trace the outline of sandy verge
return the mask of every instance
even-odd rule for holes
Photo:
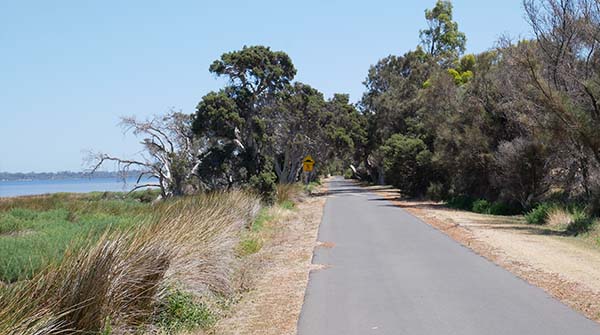
[[[514,274],[530,283],[543,289],[551,295],[591,319],[600,322],[600,250],[578,242],[572,237],[563,236],[555,230],[542,226],[526,225],[521,217],[507,217],[486,215],[449,209],[432,202],[398,200],[396,190],[373,187],[372,189],[419,218],[484,257],[510,271]]]
[[[221,320],[215,328],[214,334],[271,334],[276,335],[295,334],[309,276],[313,251],[317,244],[317,234],[321,220],[326,196],[308,197],[298,204],[296,209],[288,214],[284,219],[273,223],[271,227],[273,236],[266,241],[262,249],[255,256],[255,268],[251,288],[233,308],[229,317]]]

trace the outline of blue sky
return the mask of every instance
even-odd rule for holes
[[[328,97],[337,92],[349,93],[353,101],[359,100],[363,91],[362,83],[371,64],[390,54],[401,54],[417,46],[419,30],[425,27],[424,10],[433,6],[435,1],[349,1],[160,1],[14,1],[2,0],[0,8],[0,172],[82,170],[84,150],[102,151],[129,157],[141,149],[133,135],[124,135],[118,127],[119,115],[134,115],[143,118],[175,108],[191,113],[203,95],[222,86],[224,82],[208,73],[208,66],[224,52],[240,49],[244,45],[264,45],[289,53],[298,71],[297,80],[305,82],[322,91]],[[529,28],[524,20],[521,0],[458,0],[454,2],[456,20],[468,39],[467,52],[479,52],[491,48],[500,35],[507,34],[514,37],[528,36]]]

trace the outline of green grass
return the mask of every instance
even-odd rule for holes
[[[204,305],[196,301],[195,297],[191,294],[178,290],[171,290],[167,296],[159,310],[156,324],[168,334],[173,334],[185,330],[190,331],[198,328],[207,329],[213,326],[217,319],[210,310]]]
[[[4,200],[0,205],[0,265],[0,281],[9,283],[29,278],[37,271],[51,262],[59,262],[67,248],[73,244],[77,246],[78,242],[96,238],[109,229],[123,229],[137,223],[143,215],[148,215],[149,204],[141,202],[132,196],[127,197],[121,194],[103,194],[92,193],[84,195],[74,195],[60,194],[42,197],[29,197]]]
[[[289,200],[286,200],[282,202],[278,205],[285,209],[290,210],[296,209],[295,208],[295,203],[293,201]]]
[[[269,213],[269,211],[267,207],[263,207],[259,212],[251,227],[251,230],[255,232],[262,230],[266,222],[270,221],[274,219],[273,215]]]
[[[239,256],[247,256],[253,254],[257,252],[262,248],[262,244],[261,241],[255,238],[251,237],[246,237],[240,241],[238,252]]]

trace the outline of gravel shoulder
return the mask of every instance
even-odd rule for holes
[[[432,202],[399,200],[397,190],[378,187],[368,187],[399,206],[486,258],[512,272],[526,281],[543,289],[550,294],[596,322],[600,322],[600,249],[571,237],[565,236],[549,227],[527,225],[521,217],[505,217],[480,214],[449,209]]]

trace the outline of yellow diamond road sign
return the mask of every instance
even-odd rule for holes
[[[313,171],[313,167],[315,162],[311,156],[309,155],[305,157],[303,161],[303,171],[305,172],[309,172]]]

